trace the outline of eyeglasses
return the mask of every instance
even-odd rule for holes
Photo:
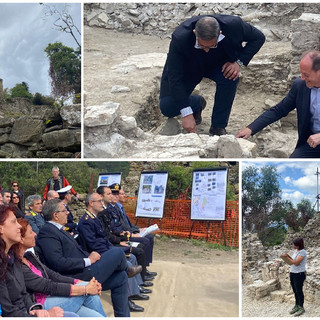
[[[62,210],[57,210],[56,213],[62,212],[66,213],[64,212],[68,212],[68,210],[66,209]]]
[[[101,199],[99,200],[90,200],[93,202],[105,202]]]
[[[14,187],[19,187],[19,185],[11,185]]]
[[[215,45],[211,46],[202,46],[198,44],[198,38],[196,38],[196,42],[194,47],[197,49],[214,49],[218,47],[218,41]]]

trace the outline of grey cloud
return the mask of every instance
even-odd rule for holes
[[[49,63],[44,50],[48,43],[53,43],[59,41],[68,46],[76,48],[76,43],[69,34],[62,33],[54,28],[53,24],[54,18],[49,16],[44,19],[44,7],[36,3],[23,4],[25,3],[16,4],[0,3],[0,76],[4,81],[4,87],[11,88],[17,83],[28,82],[31,93],[40,92],[43,94],[50,94],[50,86],[48,74]],[[73,3],[69,5],[69,10],[79,29],[81,25],[81,5]],[[65,7],[63,3],[54,4],[57,9],[61,10]]]

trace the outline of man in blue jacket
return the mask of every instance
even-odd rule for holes
[[[301,77],[294,81],[290,90],[286,97],[277,105],[267,110],[249,125],[239,131],[236,137],[246,139],[258,132],[268,125],[286,116],[291,111],[297,109],[298,135],[298,141],[295,149],[290,158],[320,158],[320,51],[313,50],[304,54],[300,62],[300,67]]]
[[[182,116],[182,126],[189,132],[196,132],[196,125],[202,123],[201,113],[206,104],[204,99],[199,95],[193,95],[192,92],[204,77],[216,81],[216,91],[209,135],[221,135],[226,134],[225,126],[227,126],[240,75],[240,65],[247,66],[252,58],[259,50],[265,41],[265,37],[258,29],[243,21],[240,17],[225,15],[208,15],[190,18],[177,27],[173,33],[165,66],[162,75],[160,93],[160,108],[162,113],[168,117]]]
[[[128,277],[134,276],[141,271],[141,267],[139,268],[135,266],[128,267],[124,252],[118,248],[112,248],[102,254],[95,252],[88,253],[83,250],[72,236],[64,230],[64,226],[67,222],[68,212],[60,199],[54,199],[46,202],[43,208],[43,214],[46,222],[40,231],[37,237],[37,245],[41,250],[42,257],[48,267],[59,273],[83,280],[90,281],[94,276],[102,285],[102,290],[111,290],[111,295],[114,312],[115,317],[130,317],[128,301]]]

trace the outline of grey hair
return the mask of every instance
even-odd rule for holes
[[[40,195],[36,194],[34,195],[32,195],[28,196],[26,200],[27,202],[28,207],[32,206],[34,203],[34,201],[39,200],[41,200],[42,199]]]
[[[52,199],[47,201],[46,201],[43,207],[42,213],[45,221],[51,221],[53,218],[53,214],[59,210],[59,203],[63,202],[59,199]]]
[[[52,171],[55,170],[61,171],[58,169],[60,168],[56,166],[52,168]]]
[[[220,26],[217,20],[213,17],[211,17],[207,16],[200,19],[196,22],[195,28],[196,32],[196,36],[201,39],[207,41],[218,38],[220,33]]]
[[[312,69],[313,71],[317,71],[320,70],[320,51],[314,50],[310,50],[303,54],[302,59],[307,56],[311,59],[312,63]]]
[[[92,193],[88,193],[85,199],[85,206],[88,207],[89,205],[89,203],[92,199],[94,194],[96,194],[96,192],[90,192]]]

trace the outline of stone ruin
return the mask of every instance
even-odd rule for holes
[[[304,285],[305,300],[320,304],[320,270],[319,266],[320,260],[320,250],[319,246],[320,240],[320,215],[318,212],[307,224],[301,232],[288,232],[285,240],[282,245],[269,248],[263,246],[258,238],[257,234],[245,233],[242,238],[242,276],[243,283],[247,288],[247,294],[254,299],[259,299],[268,296],[273,300],[281,302],[294,302],[294,296],[290,286],[289,275],[290,266],[285,263],[280,257],[281,253],[285,252],[290,254],[293,250],[292,245],[292,241],[297,238],[303,238],[307,252],[307,276]]]
[[[68,158],[75,157],[80,153],[81,147],[81,105],[77,104],[65,106],[59,110],[52,106],[39,105],[34,105],[28,100],[24,98],[14,98],[9,101],[5,101],[0,99],[0,158]],[[0,83],[0,94],[1,92],[1,81]]]
[[[287,157],[291,154],[296,144],[297,132],[295,111],[257,134],[248,141],[234,137],[238,130],[252,121],[266,109],[276,104],[285,96],[293,79],[299,75],[298,65],[301,54],[307,49],[318,49],[320,28],[320,4],[294,3],[150,3],[86,3],[84,7],[85,39],[85,85],[84,132],[85,140],[83,156],[113,158],[131,156],[137,158],[149,157],[154,158],[183,157],[198,158],[212,157],[216,158]],[[223,137],[209,137],[207,133],[211,123],[203,121],[203,126],[208,125],[207,129],[198,131],[199,134],[183,134],[179,122],[174,119],[169,120],[161,115],[158,108],[159,83],[168,47],[170,35],[177,25],[186,19],[196,15],[213,13],[238,15],[261,30],[266,36],[267,41],[247,67],[242,69],[238,91],[227,130],[231,134]],[[213,101],[212,92],[212,83],[203,79],[198,88],[211,106]],[[123,37],[126,46],[134,48],[125,57],[121,57],[121,50],[116,51]],[[156,36],[159,40],[155,48],[148,49],[148,40]],[[147,42],[141,42],[142,49],[135,54],[135,48],[139,47],[142,35]],[[204,119],[209,119],[211,112],[209,107]],[[115,44],[114,51],[110,49]],[[166,45],[160,44],[164,41]]]

